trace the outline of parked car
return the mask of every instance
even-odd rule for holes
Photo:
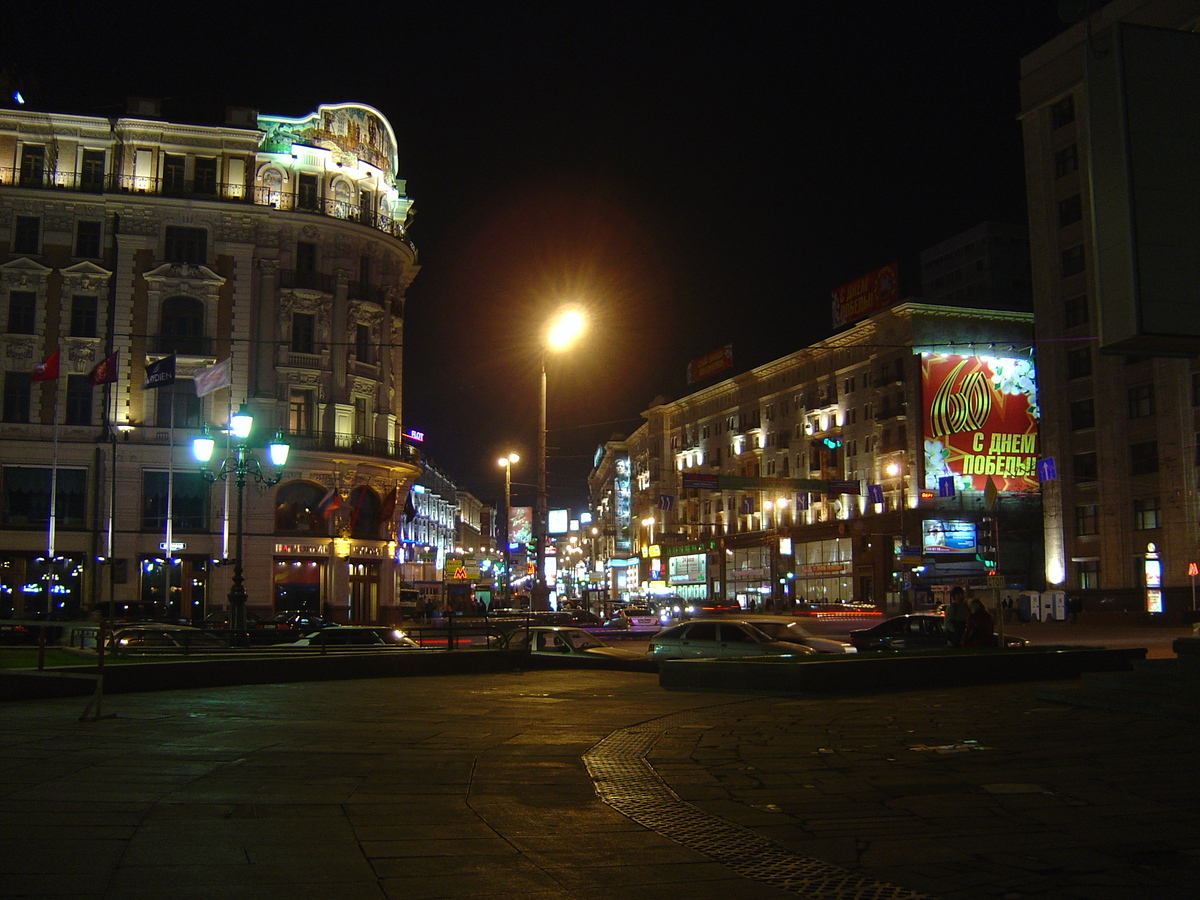
[[[568,617],[567,624],[578,627],[600,627],[604,624],[602,619],[597,615],[587,610],[570,608],[559,610]]]
[[[641,630],[656,629],[660,627],[660,622],[657,614],[652,609],[641,607],[626,607],[615,611],[604,624],[604,627],[629,630]]]
[[[645,655],[636,652],[608,646],[591,634],[576,627],[538,625],[514,630],[504,637],[499,644],[500,649],[525,650],[536,656],[552,656],[590,662],[606,660],[644,661]]]
[[[797,644],[809,647],[819,653],[856,653],[857,649],[850,643],[832,638],[814,635],[807,630],[803,623],[790,616],[756,616],[747,616],[747,620],[773,640]]]
[[[213,612],[204,617],[201,623],[201,627],[220,630],[232,628],[232,612],[227,609]],[[251,611],[245,609],[245,627],[252,630],[263,629],[265,625],[264,619]]]
[[[292,630],[304,634],[324,628],[339,626],[339,623],[327,619],[310,610],[288,610],[278,612],[263,621],[263,628],[267,629]]]
[[[816,650],[804,645],[773,640],[749,621],[718,619],[691,620],[667,629],[653,636],[648,644],[647,655],[654,660],[772,656],[806,656],[816,654]]]
[[[164,653],[177,654],[187,652],[204,652],[224,649],[227,645],[223,639],[207,631],[189,626],[153,623],[119,626],[108,635],[106,645],[119,655],[137,653]]]
[[[400,630],[367,626],[346,625],[335,627],[323,628],[308,634],[291,643],[278,645],[282,648],[293,648],[304,647],[334,649],[380,649],[393,648],[418,649],[418,644]]]
[[[915,613],[892,617],[868,629],[851,631],[849,636],[852,644],[860,651],[879,650],[893,650],[898,651],[928,649],[950,649],[949,638],[942,615]],[[1025,640],[1006,634],[1005,645],[1011,649],[1027,645]]]

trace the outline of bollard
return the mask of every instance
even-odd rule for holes
[[[454,622],[454,617],[452,613],[447,619],[447,650],[451,650],[454,649],[454,634],[453,630]]]

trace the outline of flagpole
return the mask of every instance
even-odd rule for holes
[[[50,512],[48,528],[46,568],[44,574],[45,604],[45,611],[48,618],[52,611],[52,600],[50,591],[55,553],[56,525],[57,474],[58,456],[58,428],[60,393],[58,386],[57,371],[53,380],[55,393],[55,398],[53,428],[53,451],[52,474],[50,493]]]
[[[166,516],[165,531],[164,576],[164,592],[165,612],[169,617],[171,612],[171,576],[170,567],[172,556],[173,522],[173,485],[174,469],[173,465],[174,451],[175,405],[175,393],[168,394],[170,405],[170,417],[168,459],[167,512]]]

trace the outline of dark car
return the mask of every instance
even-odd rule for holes
[[[850,632],[850,641],[859,651],[882,650],[896,650],[947,649],[951,647],[943,616],[917,613],[898,616],[884,621],[870,628]],[[1010,648],[1023,646],[1027,643],[1022,639],[1006,635],[1005,645]]]
[[[277,645],[282,649],[292,647],[306,647],[328,649],[386,649],[393,648],[418,649],[418,645],[400,630],[367,626],[339,626],[335,628],[325,628],[314,631],[290,644]]]
[[[267,629],[288,630],[296,631],[303,635],[328,627],[335,627],[339,624],[323,617],[312,611],[306,610],[289,610],[278,612],[264,620],[262,627]]]
[[[220,610],[208,614],[201,622],[201,627],[209,629],[224,630],[233,628],[231,610]],[[265,625],[263,618],[248,610],[245,610],[244,619],[244,624],[247,629],[262,629]]]
[[[107,637],[107,646],[118,655],[135,654],[177,654],[195,652],[219,651],[226,648],[226,642],[216,635],[201,629],[186,626],[156,623],[119,626]]]
[[[747,621],[707,619],[690,621],[661,631],[652,638],[647,649],[648,657],[657,661],[677,659],[706,658],[731,658],[765,656],[801,656],[814,655],[817,651],[807,646],[774,640]]]

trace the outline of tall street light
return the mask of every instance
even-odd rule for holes
[[[518,462],[520,457],[514,452],[498,460],[499,465],[505,468],[504,543],[505,583],[504,608],[511,608],[511,476],[511,464]]]
[[[545,560],[545,544],[548,528],[546,437],[547,395],[546,350],[561,351],[570,346],[583,330],[586,321],[581,311],[575,308],[568,308],[559,314],[548,330],[541,356],[540,409],[538,444],[538,495],[534,526],[536,553],[535,585],[531,595],[531,610],[549,610],[549,591],[546,583]]]
[[[273,475],[266,475],[250,448],[248,441],[253,425],[253,417],[244,403],[230,421],[230,431],[236,442],[231,455],[222,460],[217,470],[213,471],[208,468],[215,444],[205,425],[200,436],[193,439],[193,452],[196,459],[203,464],[202,476],[211,483],[233,477],[237,488],[236,544],[234,573],[228,597],[231,629],[237,633],[245,630],[245,606],[247,599],[243,576],[243,539],[244,487],[248,477],[267,486],[272,486],[281,480],[290,448],[278,431],[267,447],[269,459],[278,471]]]

